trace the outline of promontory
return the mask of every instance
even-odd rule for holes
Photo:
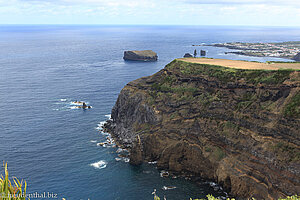
[[[142,51],[126,51],[125,50],[123,59],[125,60],[138,61],[157,61],[158,58],[157,53],[151,50],[144,50]]]
[[[174,60],[163,69],[151,76],[141,78],[127,84],[122,90],[112,111],[112,119],[105,126],[120,143],[129,148],[130,152],[130,163],[137,165],[145,161],[157,161],[158,168],[168,170],[174,173],[187,174],[208,179],[212,179],[219,183],[226,190],[235,196],[245,198],[254,197],[258,199],[275,199],[289,195],[299,194],[300,188],[300,69],[300,63],[262,63],[217,59],[184,58]]]
[[[298,53],[293,59],[298,62],[300,61],[300,53]]]

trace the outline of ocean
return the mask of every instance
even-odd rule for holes
[[[10,175],[26,180],[28,184],[28,193],[51,194],[48,199],[63,198],[70,200],[84,199],[99,200],[149,200],[154,199],[152,193],[155,188],[160,197],[166,196],[167,200],[183,200],[191,198],[202,198],[209,194],[217,196],[226,196],[219,186],[209,180],[202,180],[197,183],[183,178],[163,178],[153,164],[145,164],[141,166],[132,166],[127,162],[117,161],[117,148],[96,146],[98,142],[104,142],[106,136],[97,130],[99,123],[107,120],[121,89],[129,82],[141,77],[150,75],[158,71],[174,59],[181,57],[187,52],[193,53],[194,49],[207,51],[207,57],[257,61],[276,60],[285,60],[273,58],[262,58],[225,54],[226,49],[213,47],[192,47],[193,44],[229,42],[267,42],[300,41],[300,28],[282,27],[228,27],[206,26],[101,26],[49,25],[0,25],[0,160],[8,163]],[[126,62],[122,59],[124,50],[145,50],[150,49],[158,53],[159,58],[158,62]],[[71,102],[77,100],[86,102],[93,107],[87,110],[77,109]],[[177,186],[172,190],[162,190],[163,186]],[[1,174],[3,169],[1,164]]]

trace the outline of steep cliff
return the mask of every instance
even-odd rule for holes
[[[233,194],[242,197],[255,197],[259,199],[271,199],[299,193],[300,187],[300,71],[292,70],[276,70],[272,71],[236,69],[204,64],[189,63],[179,60],[174,60],[163,69],[154,75],[138,79],[127,84],[121,92],[112,111],[112,121],[106,126],[119,142],[131,149],[130,159],[132,164],[139,164],[145,161],[156,161],[159,168],[167,169],[174,172],[187,173],[215,180]]]

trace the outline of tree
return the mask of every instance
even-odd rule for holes
[[[194,53],[194,57],[198,56],[197,55],[197,50],[195,48]]]

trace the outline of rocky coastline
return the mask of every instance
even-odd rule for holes
[[[130,163],[136,165],[146,162],[157,162],[158,168],[168,170],[175,173],[181,173],[216,181],[232,194],[242,198],[272,199],[297,194],[300,190],[300,104],[300,71],[294,70],[251,70],[233,69],[224,67],[184,62],[179,60],[174,60],[163,69],[152,76],[140,78],[127,84],[122,90],[112,111],[111,119],[104,126],[104,130],[112,134],[117,144],[130,150]]]
[[[223,47],[229,49],[236,50],[238,51],[225,52],[225,54],[233,54],[249,56],[260,57],[273,57],[286,59],[290,59],[295,61],[299,61],[299,58],[297,58],[297,54],[299,54],[300,48],[300,42],[298,41],[294,41],[290,42],[268,43],[245,43],[239,42],[225,43],[209,44],[197,45],[199,46],[204,46]]]
[[[257,53],[242,51],[232,51],[228,52],[225,52],[225,54],[233,54],[245,56],[256,57],[267,57],[266,55]],[[287,56],[270,56],[273,57],[285,59],[288,59],[293,60],[297,62],[299,62],[293,58],[295,57]]]

